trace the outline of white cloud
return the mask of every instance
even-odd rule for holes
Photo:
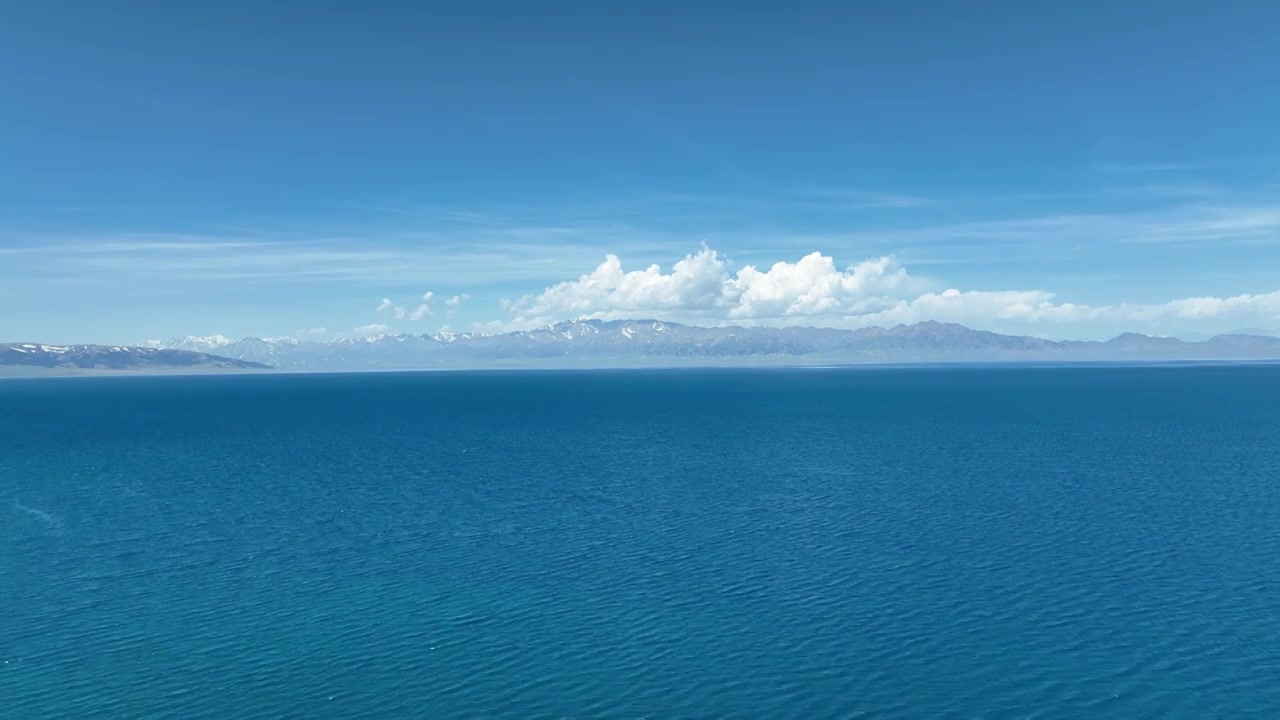
[[[1280,319],[1280,291],[1263,294],[1243,294],[1225,298],[1207,297],[1187,298],[1170,304],[1175,315],[1182,318],[1225,317],[1246,317],[1259,313],[1272,319]]]
[[[595,270],[574,280],[553,285],[539,294],[526,296],[504,306],[515,315],[530,316],[571,313],[594,316],[608,316],[620,313],[678,311],[719,314],[732,319],[757,319],[845,314],[864,307],[867,300],[923,287],[923,282],[911,277],[890,255],[873,259],[840,271],[832,258],[815,251],[794,263],[778,262],[764,272],[749,264],[733,275],[717,252],[704,246],[700,251],[677,262],[667,274],[656,264],[644,270],[625,272],[617,255],[610,255]]]
[[[891,255],[863,262],[844,271],[837,270],[832,258],[814,251],[795,263],[779,262],[763,273],[752,266],[745,266],[726,287],[726,296],[733,300],[729,316],[746,318],[796,316],[803,317],[845,312],[858,308],[866,298],[895,294],[920,284],[898,265]]]
[[[472,331],[484,334],[496,334],[537,329],[552,324],[557,318],[546,316],[528,317],[518,316],[506,321],[500,320],[472,323]]]
[[[1181,328],[1210,325],[1220,331],[1232,329],[1228,323],[1273,322],[1280,319],[1280,291],[1266,294],[1240,295],[1226,298],[1208,297],[1178,299],[1162,303],[1131,303],[1095,305],[1055,301],[1055,294],[1047,291],[963,291],[952,288],[939,293],[929,292],[914,298],[890,302],[882,309],[835,318],[832,324],[849,327],[908,324],[929,320],[959,323],[980,328],[1059,334],[1053,330],[1068,328],[1075,331],[1101,330],[1105,334],[1126,330],[1151,331],[1163,328]]]
[[[704,247],[698,254],[688,256],[675,264],[670,274],[663,274],[658,264],[641,271],[624,272],[619,257],[611,254],[593,272],[580,276],[577,280],[563,282],[548,288],[538,295],[526,296],[506,306],[518,315],[540,315],[554,313],[572,313],[593,314],[619,310],[634,311],[709,309],[723,302],[724,287],[729,278],[723,262],[714,251]]]
[[[1093,328],[1146,329],[1204,321],[1273,322],[1280,319],[1280,292],[1219,297],[1190,297],[1162,303],[1093,305],[1060,301],[1048,290],[931,290],[933,282],[913,276],[890,255],[867,260],[840,271],[830,256],[815,251],[794,262],[777,262],[764,271],[748,265],[731,274],[726,260],[705,246],[664,272],[656,264],[643,270],[625,271],[619,257],[611,255],[592,272],[502,305],[514,317],[509,321],[476,325],[476,329],[489,332],[527,329],[568,317],[619,318],[652,317],[709,324],[783,325],[800,323],[844,327],[855,327],[939,320],[995,329],[1033,331],[1037,328],[1075,326]]]
[[[330,331],[325,327],[321,326],[321,327],[306,329],[299,332],[299,335],[308,336],[320,336],[325,335]]]
[[[471,297],[466,293],[461,294],[455,295],[445,300],[445,304],[450,307],[456,307]]]
[[[353,328],[352,333],[356,336],[368,336],[388,333],[392,328],[384,324],[377,324],[375,323]]]
[[[419,321],[434,314],[430,304],[435,297],[434,292],[428,291],[421,296],[421,301],[416,308],[411,309],[406,305],[396,305],[388,298],[384,298],[377,308],[378,312],[384,314],[390,312],[395,320],[403,320],[407,318],[412,321]]]

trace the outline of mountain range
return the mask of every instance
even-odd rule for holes
[[[133,372],[144,371],[159,372],[174,371],[196,373],[270,369],[267,365],[252,361],[181,349],[145,347],[89,345],[54,345],[35,343],[0,344],[0,375],[60,374],[94,372]]]
[[[806,365],[917,362],[1233,360],[1280,359],[1280,337],[1230,333],[1195,342],[1130,332],[1105,341],[1056,341],[972,329],[961,325],[935,322],[851,330],[807,327],[699,327],[654,320],[580,320],[563,322],[532,330],[490,335],[469,333],[397,334],[326,341],[302,341],[290,338],[249,338],[235,340],[221,336],[174,338],[151,346],[227,357],[287,370],[324,371],[490,367],[581,367],[702,365]]]
[[[700,327],[655,320],[581,320],[563,322],[532,330],[489,335],[472,333],[396,334],[319,341],[275,338],[182,337],[135,346],[0,344],[0,373],[9,375],[79,372],[227,372],[275,369],[290,371],[347,371],[423,369],[779,365],[827,365],[875,363],[1160,361],[1173,360],[1280,360],[1280,337],[1241,333],[1223,334],[1196,342],[1129,332],[1105,341],[1057,341],[971,329],[962,325],[934,322],[851,330],[807,327]]]

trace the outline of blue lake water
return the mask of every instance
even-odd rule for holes
[[[475,373],[71,379],[0,382],[0,718],[670,717],[1280,717],[1280,367],[1161,367]]]

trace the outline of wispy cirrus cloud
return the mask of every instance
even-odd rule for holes
[[[545,233],[527,229],[505,228],[458,238],[427,232],[407,232],[371,237],[328,238],[285,242],[244,238],[231,241],[212,235],[206,241],[176,243],[168,240],[138,239],[132,241],[96,243],[82,236],[70,242],[54,237],[35,243],[0,248],[0,256],[7,258],[0,268],[0,278],[30,281],[59,280],[103,285],[144,283],[157,290],[170,285],[189,292],[192,284],[313,283],[410,284],[419,282],[480,284],[543,278],[588,258],[587,233],[572,234],[579,242],[564,240],[571,234]],[[632,249],[663,241],[651,235],[612,230],[597,237],[611,238]]]
[[[627,256],[667,256],[703,238],[733,246],[735,253],[775,247],[859,248],[889,252],[944,246],[952,250],[1016,245],[1020,250],[1154,244],[1211,245],[1280,245],[1280,202],[1227,203],[1216,197],[1214,203],[1196,202],[1158,211],[1057,213],[939,223],[907,222],[875,229],[840,228],[809,231],[757,228],[720,231],[661,229],[619,223],[554,226],[484,225],[448,233],[425,229],[355,236],[283,241],[252,236],[134,235],[28,237],[0,249],[5,259],[0,276],[26,281],[55,278],[101,284],[148,282],[162,284],[279,282],[292,283],[334,282],[400,285],[418,282],[478,284],[547,279],[571,271],[598,254],[600,246]]]
[[[823,239],[897,248],[946,246],[957,247],[1002,246],[1085,249],[1091,247],[1105,248],[1117,245],[1146,245],[1163,243],[1206,246],[1271,244],[1280,247],[1280,203],[1243,205],[1197,204],[1159,211],[1100,213],[1056,213],[1013,218],[969,221],[873,231],[798,234],[791,238],[809,244]]]
[[[1167,162],[1132,162],[1128,163],[1120,162],[1098,164],[1095,169],[1101,173],[1124,174],[1142,174],[1196,171],[1205,168],[1203,164]]]

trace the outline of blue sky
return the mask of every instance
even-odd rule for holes
[[[190,334],[329,337],[363,332],[509,329],[570,317],[660,317],[687,322],[855,326],[936,319],[1049,337],[1101,337],[1124,330],[1191,335],[1248,327],[1280,328],[1280,42],[1280,5],[1268,2],[938,2],[887,3],[555,2],[4,3],[0,45],[0,341],[123,342]]]

